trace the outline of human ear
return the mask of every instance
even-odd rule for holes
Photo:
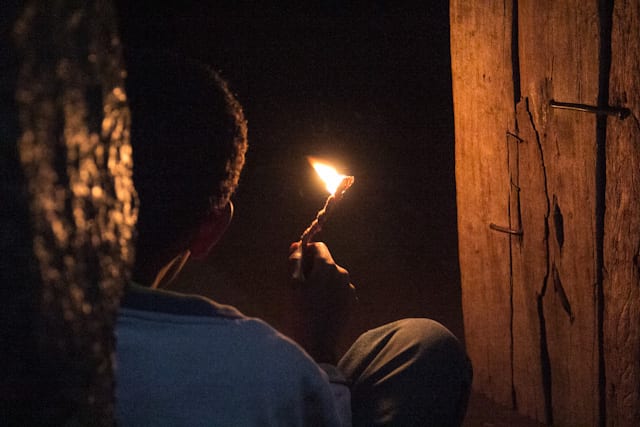
[[[198,228],[189,248],[193,259],[204,259],[220,239],[229,225],[233,215],[233,205],[230,200],[223,208],[215,208],[203,221]]]

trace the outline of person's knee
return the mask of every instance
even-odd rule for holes
[[[353,425],[371,425],[370,420],[394,420],[399,425],[405,425],[403,420],[422,420],[428,425],[435,423],[439,425],[458,425],[464,415],[472,378],[471,365],[462,344],[446,327],[434,320],[423,318],[408,318],[396,321],[368,331],[359,338],[351,352],[347,354],[340,367],[346,369],[347,376],[354,382],[353,397],[354,420],[363,421]]]
[[[404,340],[419,343],[425,348],[435,345],[449,345],[461,348],[460,342],[450,330],[440,323],[434,320],[426,318],[405,318],[393,322],[389,324],[393,331],[394,339],[399,340]]]
[[[399,357],[405,358],[409,357],[419,364],[425,363],[430,366],[442,366],[441,363],[457,363],[461,365],[467,365],[468,361],[465,350],[456,336],[448,329],[440,323],[434,320],[426,318],[403,318],[365,332],[356,342],[345,359],[357,359],[371,357],[374,353],[385,357],[376,357],[377,360]]]
[[[411,348],[417,363],[424,363],[428,366],[441,369],[448,365],[452,371],[459,371],[463,377],[471,376],[471,366],[464,347],[455,335],[442,324],[434,320],[426,318],[408,318],[398,320],[389,324],[390,330],[392,330],[394,345],[401,348]]]
[[[438,322],[430,319],[405,319],[398,321],[395,339],[404,340],[417,348],[413,357],[413,368],[410,376],[423,379],[423,394],[420,400],[421,404],[432,407],[430,414],[423,414],[425,418],[434,421],[442,421],[442,425],[460,425],[465,415],[469,397],[473,375],[472,365],[463,346],[456,336],[444,326]]]

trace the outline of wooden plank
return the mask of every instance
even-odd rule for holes
[[[639,269],[640,245],[640,124],[638,120],[640,110],[640,1],[615,1],[612,30],[612,57],[609,104],[629,108],[633,115],[623,120],[609,118],[607,122],[606,203],[604,246],[605,275],[604,280],[604,334],[607,426],[640,426],[640,273]]]
[[[547,247],[548,260],[538,267],[544,269],[544,279],[539,288],[541,337],[540,348],[547,421],[560,425],[596,425],[598,421],[598,350],[596,298],[596,233],[595,211],[596,120],[593,114],[548,108],[550,100],[596,105],[598,94],[598,50],[599,34],[597,2],[572,0],[558,2],[550,0],[540,1],[519,1],[519,42],[520,76],[523,100],[528,103],[527,111],[539,142],[537,157],[546,179],[544,232],[540,234],[539,224],[533,238],[541,239]],[[526,370],[528,366],[515,366],[516,373]],[[534,269],[534,280],[539,280],[540,270]],[[520,115],[519,124],[527,118]]]
[[[474,366],[474,388],[500,403],[511,405],[511,342],[510,329],[511,315],[510,294],[509,235],[490,230],[489,224],[509,225],[509,174],[505,144],[506,130],[513,129],[514,121],[511,58],[511,8],[502,1],[489,1],[477,4],[463,0],[454,0],[450,4],[453,93],[456,147],[456,170],[459,246],[466,347]]]
[[[512,237],[513,311],[513,356],[514,372],[513,376],[514,398],[514,405],[519,412],[542,422],[546,422],[550,419],[548,395],[544,392],[546,380],[548,383],[548,355],[542,351],[541,343],[545,340],[540,331],[545,329],[539,311],[539,298],[545,286],[547,275],[548,246],[545,238],[548,209],[548,201],[546,195],[546,178],[544,157],[527,109],[527,99],[518,104],[518,138],[512,137],[510,146],[515,148],[514,155],[517,173],[514,177],[515,203],[512,216],[516,219],[512,227],[522,229],[522,237]]]

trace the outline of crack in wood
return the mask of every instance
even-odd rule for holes
[[[514,378],[515,374],[514,369],[514,305],[513,301],[514,291],[513,262],[513,252],[511,236],[519,231],[513,228],[511,206],[511,191],[509,192],[508,209],[509,229],[498,227],[494,224],[490,224],[490,227],[495,230],[505,232],[509,234],[509,319],[510,347],[510,362],[511,400],[512,408],[517,411],[517,395],[514,383]],[[512,172],[511,160],[510,133],[511,132],[507,131],[506,145],[507,159],[507,171],[509,172],[510,186],[510,190],[514,187]],[[515,155],[517,159],[518,154]]]
[[[631,115],[635,123],[637,128],[640,129],[640,121],[636,115],[632,112]]]
[[[513,86],[514,106],[514,110],[521,98],[521,83],[519,51],[519,31],[518,8],[518,0],[512,0],[512,17],[511,40],[511,50],[512,72]],[[517,124],[516,129],[517,131]]]
[[[552,273],[554,288],[554,290],[557,294],[560,300],[562,306],[564,310],[568,315],[571,323],[573,323],[575,318],[572,312],[571,305],[565,291],[561,281],[559,272],[556,267],[555,261],[552,266]]]
[[[632,259],[633,260],[633,264],[635,268],[638,275],[640,275],[640,241],[639,243]],[[640,285],[640,281],[636,282]]]
[[[564,222],[563,217],[558,201],[557,197],[554,193],[553,198],[553,215],[554,229],[556,238],[560,251],[562,251],[564,240]]]
[[[537,308],[540,332],[540,348],[541,370],[544,400],[545,424],[553,425],[552,388],[552,380],[551,365],[547,337],[546,321],[544,311],[544,298],[546,294],[550,271],[550,261],[549,238],[550,230],[549,221],[551,204],[549,195],[548,180],[543,148],[539,132],[536,126],[529,104],[529,97],[524,98],[526,111],[528,115],[530,124],[534,132],[540,159],[544,184],[544,189],[546,204],[544,218],[544,233],[545,255],[546,260],[545,271],[540,291],[537,296]]]
[[[604,328],[605,303],[604,298],[604,235],[605,231],[607,158],[606,153],[607,131],[607,116],[598,116],[596,123],[595,208],[596,270],[596,279],[594,295],[597,312],[596,323],[598,354],[598,392],[599,426],[603,427],[607,425],[607,400],[606,391],[607,383],[605,367]],[[600,107],[607,106],[609,102],[609,96],[612,55],[613,0],[598,0],[599,54],[598,85],[597,105]]]
[[[510,178],[510,190],[516,187],[517,207],[517,228],[520,232],[519,237],[521,237],[522,229],[520,202],[519,171],[519,149],[518,144],[523,142],[523,139],[518,136],[518,127],[517,106],[521,99],[521,84],[519,50],[519,43],[518,39],[519,35],[518,0],[512,0],[511,22],[512,26],[511,31],[511,53],[513,88],[513,100],[515,132],[511,132],[507,131],[507,146],[509,143],[509,136],[516,138],[516,178],[518,182],[514,184],[512,175]],[[518,411],[517,392],[515,387],[514,356],[514,330],[513,275],[512,236],[509,236],[510,288],[510,351],[511,373],[511,394],[512,406],[514,410]],[[511,221],[511,200],[509,200],[509,219],[510,227],[514,228]],[[508,145],[506,153],[510,152]],[[508,197],[511,198],[511,190]]]

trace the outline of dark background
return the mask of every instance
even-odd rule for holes
[[[240,188],[234,198],[236,212],[233,224],[218,248],[205,263],[189,265],[176,289],[200,292],[279,326],[286,318],[286,258],[289,244],[296,240],[322,206],[327,195],[305,158],[310,154],[332,159],[342,172],[356,176],[356,182],[318,239],[327,242],[337,262],[347,268],[359,291],[361,314],[350,327],[352,335],[391,320],[412,316],[426,316],[440,321],[462,337],[456,226],[453,123],[449,45],[448,0],[422,2],[369,2],[364,6],[347,5],[337,1],[295,6],[223,2],[117,2],[124,43],[176,49],[213,65],[227,79],[243,105],[248,119],[250,148]]]

